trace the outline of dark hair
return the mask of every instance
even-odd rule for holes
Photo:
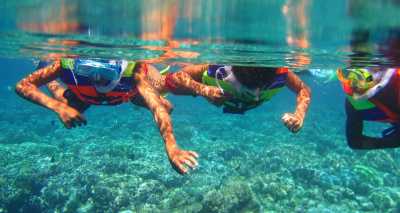
[[[263,87],[264,85],[273,83],[274,80],[276,75],[276,68],[268,67],[258,67],[238,66],[233,66],[232,70],[237,80],[243,85],[250,89],[254,89]]]

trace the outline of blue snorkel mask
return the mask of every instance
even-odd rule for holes
[[[108,63],[104,63],[92,60],[79,60],[76,64],[75,70],[75,74],[87,77],[95,87],[97,92],[102,93],[106,93],[112,91],[118,84],[123,74],[122,67],[124,67],[124,62],[126,67],[128,62],[123,61],[120,64],[116,61],[109,61]]]

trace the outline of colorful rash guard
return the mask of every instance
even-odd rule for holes
[[[209,65],[207,70],[203,71],[202,82],[207,85],[220,87],[224,92],[233,95],[233,98],[224,102],[223,104],[224,106],[223,110],[227,113],[231,113],[242,114],[246,111],[255,108],[263,103],[268,101],[280,91],[286,85],[288,70],[288,68],[274,68],[264,67],[259,69],[264,69],[265,72],[272,72],[271,78],[261,91],[259,97],[256,99],[248,96],[245,92],[239,91],[229,82],[223,79],[223,73],[220,73],[218,70],[226,66],[224,65]],[[233,71],[236,67],[232,67]]]
[[[116,105],[130,100],[137,94],[137,90],[134,81],[133,75],[136,67],[137,67],[135,62],[126,62],[127,66],[123,67],[124,60],[113,60],[87,59],[89,60],[65,58],[61,60],[61,79],[76,96],[85,103],[97,105]],[[110,70],[122,72],[118,83],[111,91],[104,93],[99,93],[88,75],[79,72],[80,64],[87,63],[89,62],[94,62],[98,63]]]

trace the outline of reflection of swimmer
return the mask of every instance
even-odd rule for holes
[[[197,41],[184,40],[180,41],[174,39],[174,33],[177,22],[179,16],[179,12],[178,3],[176,0],[170,0],[168,1],[156,2],[148,2],[142,5],[141,11],[145,13],[141,16],[142,28],[142,32],[140,37],[144,40],[164,40],[166,43],[166,45],[162,47],[156,46],[144,46],[143,48],[151,50],[159,50],[164,51],[164,55],[152,60],[152,63],[157,63],[161,61],[167,60],[165,59],[182,57],[183,58],[194,58],[198,57],[199,53],[190,51],[179,51],[175,48],[179,48],[183,45],[192,44],[197,44]]]
[[[174,169],[180,173],[186,173],[189,168],[194,168],[197,164],[196,160],[197,156],[196,152],[181,150],[177,145],[173,133],[171,120],[169,114],[172,108],[170,103],[160,95],[156,89],[160,85],[155,85],[157,77],[154,73],[160,74],[154,67],[146,63],[121,60],[99,60],[62,58],[49,65],[43,61],[38,70],[21,80],[16,86],[16,92],[25,99],[54,111],[59,117],[62,123],[68,128],[84,125],[86,125],[86,119],[82,114],[90,105],[115,105],[127,102],[131,102],[138,105],[144,106],[152,112],[155,120],[159,127],[161,135],[164,139],[167,154]],[[38,89],[46,83],[52,96],[49,96]],[[60,79],[68,88],[63,88],[55,79]]]
[[[285,18],[286,22],[287,29],[286,38],[287,45],[302,49],[295,52],[293,57],[294,61],[293,67],[305,67],[311,63],[311,58],[307,53],[302,51],[308,49],[311,45],[309,40],[308,25],[308,16],[309,0],[287,0],[287,1],[282,8],[282,12]]]
[[[338,74],[338,78],[342,83],[344,90],[347,95],[346,106],[347,121],[346,122],[346,133],[348,145],[354,149],[368,149],[391,148],[400,146],[400,69],[391,68],[387,69],[380,68],[372,69],[357,68],[359,69],[348,69],[345,73],[339,69]],[[382,138],[370,137],[363,134],[363,121],[370,121],[391,123],[392,127],[382,132]]]
[[[79,3],[75,3],[71,1],[66,2],[63,0],[59,3],[53,2],[48,2],[49,4],[44,4],[40,7],[33,10],[30,8],[27,10],[21,9],[19,15],[18,27],[21,29],[33,32],[38,32],[54,34],[60,34],[82,32],[84,32],[88,29],[80,23],[78,19]]]
[[[269,100],[281,90],[284,86],[288,86],[291,90],[297,93],[297,104],[295,113],[285,113],[282,118],[283,122],[291,132],[297,132],[301,129],[309,105],[311,92],[309,88],[300,79],[297,75],[285,68],[248,67],[240,66],[208,65],[194,65],[185,67],[182,71],[166,76],[166,83],[169,87],[171,92],[177,94],[199,94],[198,85],[209,85],[220,89],[220,94],[214,94],[210,101],[216,105],[223,105],[223,112],[228,113],[242,114],[246,111],[254,108]]]

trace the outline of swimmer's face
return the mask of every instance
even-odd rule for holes
[[[368,91],[368,89],[366,88],[352,87],[353,92],[359,95],[361,95]]]
[[[338,69],[338,77],[342,84],[351,89],[351,91],[347,91],[347,93],[355,93],[359,95],[361,95],[368,91],[371,88],[377,84],[381,79],[381,75],[380,75],[382,72],[375,70],[358,69],[354,69],[350,70],[348,74],[346,75],[343,74],[342,70]]]

